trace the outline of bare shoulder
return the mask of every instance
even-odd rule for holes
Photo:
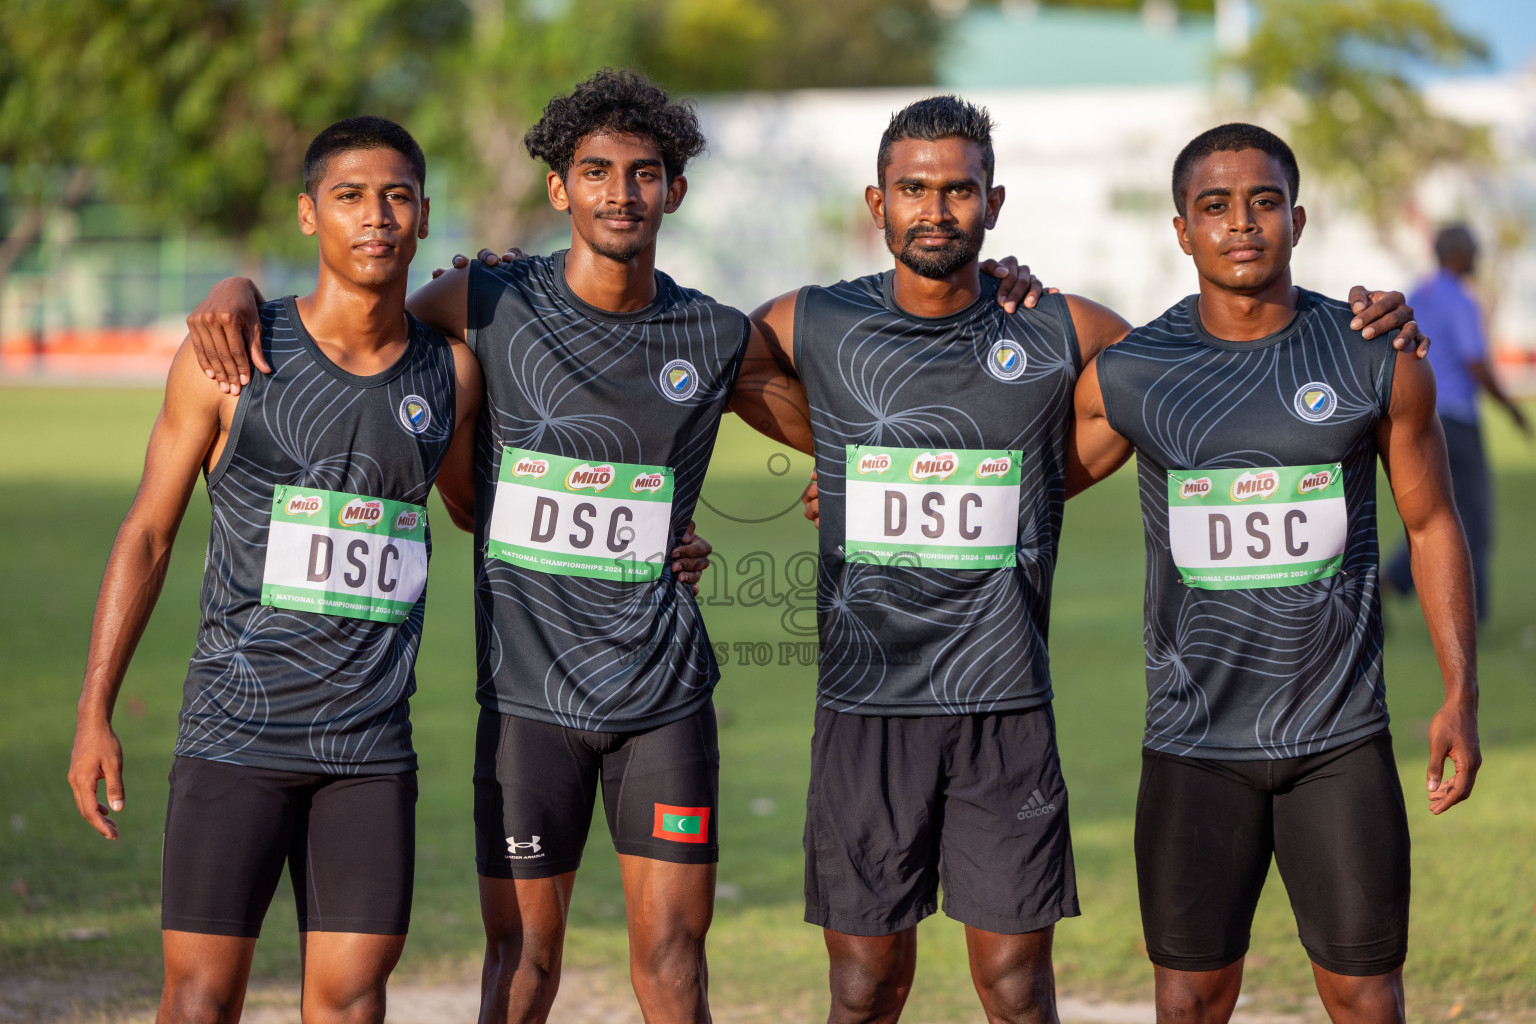
[[[797,290],[783,294],[759,306],[750,316],[754,331],[769,347],[793,364],[793,339],[795,311],[799,294]]]
[[[1079,343],[1082,360],[1085,366],[1107,347],[1124,339],[1132,329],[1129,322],[1105,305],[1075,294],[1064,294],[1063,298],[1067,305]]]

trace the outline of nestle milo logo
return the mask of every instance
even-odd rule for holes
[[[958,464],[958,457],[952,450],[938,453],[925,452],[914,458],[909,469],[909,476],[914,480],[921,480],[933,478],[946,479],[956,471]]]
[[[1305,475],[1297,484],[1298,493],[1303,494],[1326,488],[1333,480],[1334,476],[1331,470],[1321,470]]]
[[[985,459],[977,466],[976,474],[978,478],[999,477],[1006,475],[1012,467],[1011,457],[1004,456]]]
[[[890,468],[892,459],[888,453],[872,453],[861,456],[856,467],[857,472],[861,474],[880,473]]]
[[[338,515],[338,522],[344,526],[356,526],[371,528],[383,519],[384,511],[382,501],[375,499],[354,498],[342,507]]]
[[[533,459],[525,457],[518,460],[512,468],[513,475],[520,477],[541,477],[547,473],[549,464],[547,460],[541,459]]]
[[[657,492],[661,490],[665,483],[665,476],[661,473],[641,473],[635,477],[630,486],[631,492],[636,493]]]
[[[412,532],[419,524],[421,514],[415,510],[403,510],[396,518],[394,525],[394,531],[398,533]]]
[[[1278,488],[1279,476],[1275,470],[1266,470],[1258,473],[1245,471],[1232,482],[1230,489],[1230,495],[1233,501],[1241,502],[1252,498],[1265,499],[1274,494]]]
[[[613,482],[615,473],[612,465],[607,464],[596,466],[583,463],[569,470],[565,479],[565,485],[568,490],[576,490],[591,489],[595,493],[604,490]]]
[[[294,516],[298,515],[313,516],[320,511],[323,503],[321,497],[317,495],[296,495],[288,500],[285,506],[286,515]]]
[[[1212,490],[1212,482],[1209,476],[1182,481],[1179,494],[1181,499],[1192,499],[1204,497],[1210,494]]]

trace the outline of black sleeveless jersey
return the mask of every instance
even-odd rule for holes
[[[1298,288],[1298,310],[1286,328],[1264,339],[1236,343],[1214,338],[1201,325],[1193,295],[1098,357],[1098,375],[1110,425],[1136,447],[1146,554],[1145,633],[1148,693],[1145,745],[1164,752],[1226,760],[1278,759],[1321,752],[1386,729],[1376,518],[1376,427],[1389,408],[1395,351],[1388,339],[1365,340],[1347,326],[1353,315],[1346,304]],[[1326,518],[1307,500],[1330,482],[1336,490],[1332,567],[1313,568]],[[1195,514],[1184,555],[1175,556],[1176,537],[1191,513]]]
[[[365,378],[331,363],[308,335],[291,296],[260,306],[262,345],[274,373],[255,373],[240,395],[226,445],[206,481],[213,514],[201,595],[202,619],[185,686],[176,754],[257,767],[322,774],[383,774],[416,768],[408,712],[425,604],[425,589],[413,603],[398,603],[393,623],[284,606],[268,597],[274,562],[268,558],[269,536],[282,529],[280,506],[291,500],[318,539],[307,548],[299,582],[343,579],[388,594],[400,577],[399,551],[386,552],[388,523],[348,530],[337,520],[357,511],[376,522],[378,509],[424,505],[454,429],[455,379],[451,349],[443,338],[411,317],[407,350],[388,370]],[[423,584],[430,539],[424,520],[407,520],[421,556],[417,567]],[[329,507],[321,500],[331,493],[348,496]]]
[[[585,730],[622,731],[652,728],[690,715],[709,699],[720,673],[691,589],[675,580],[667,553],[678,542],[694,512],[724,409],[741,367],[750,325],[744,315],[656,272],[657,297],[648,307],[624,314],[600,310],[579,299],[566,283],[564,251],[489,268],[475,263],[469,283],[469,339],[484,372],[486,395],[477,435],[476,564],[478,699],[489,710]],[[505,500],[503,455],[511,449],[527,454],[518,463],[574,465],[597,472],[621,463],[672,472],[670,517],[657,527],[661,561],[654,579],[609,579],[565,574],[497,557],[491,544],[498,500]],[[598,516],[596,549],[625,528]],[[603,493],[631,496],[645,484],[627,477]],[[561,537],[573,526],[568,519],[559,523]]]
[[[818,615],[820,646],[818,701],[833,710],[870,715],[945,715],[1023,709],[1051,699],[1047,640],[1050,596],[1064,502],[1064,461],[1073,387],[1080,370],[1080,351],[1066,301],[1054,294],[1009,316],[996,302],[996,280],[984,278],[982,296],[960,313],[932,319],[913,316],[897,306],[892,293],[893,272],[800,291],[795,313],[794,360],[810,401],[820,496]],[[851,554],[849,479],[866,462],[895,458],[899,477],[875,502],[870,515],[917,537],[953,538],[963,521],[955,493],[935,498],[925,457],[966,459],[966,452],[1017,451],[1016,542],[1010,495],[1006,539],[996,568],[917,567],[899,556],[882,563]]]

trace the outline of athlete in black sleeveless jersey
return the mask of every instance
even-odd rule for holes
[[[104,779],[111,811],[123,807],[122,756],[110,716],[130,658],[158,596],[175,534],[201,468],[213,507],[198,637],[185,686],[163,852],[164,988],[159,1019],[236,1020],[239,1016],[256,937],[286,860],[295,887],[304,960],[304,1018],[383,1021],[385,982],[405,943],[412,892],[416,763],[407,712],[423,618],[430,538],[423,505],[439,470],[467,472],[481,393],[478,368],[464,344],[452,345],[405,311],[406,270],[428,223],[422,151],[401,127],[379,118],[353,118],[321,132],[308,151],[298,217],[303,231],[319,238],[319,278],[313,294],[264,304],[260,316],[270,372],[252,379],[238,398],[210,387],[187,343],[174,359],[139,490],[112,550],[96,610],[70,772],[79,812],[108,839],[118,831],[95,792]]]
[[[1076,437],[1082,461],[1068,484],[1073,491],[1107,475],[1136,451],[1147,552],[1146,621],[1148,704],[1135,849],[1146,945],[1155,966],[1158,1018],[1225,1022],[1238,997],[1252,917],[1272,856],[1281,870],[1324,1004],[1333,1020],[1399,1022],[1404,1019],[1402,969],[1407,949],[1410,838],[1388,728],[1383,677],[1375,496],[1375,461],[1382,459],[1409,539],[1422,605],[1444,678],[1446,701],[1429,726],[1428,802],[1437,815],[1469,796],[1480,767],[1471,566],[1452,500],[1430,369],[1415,359],[1354,338],[1346,305],[1293,286],[1288,260],[1307,219],[1295,200],[1299,176],[1289,146],[1262,128],[1232,123],[1205,132],[1184,148],[1174,169],[1175,229],[1199,276],[1200,291],[1101,355],[1078,383]]]

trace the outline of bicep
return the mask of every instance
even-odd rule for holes
[[[1131,443],[1114,429],[1108,419],[1098,374],[1098,360],[1090,362],[1079,379],[1074,392],[1073,419],[1069,435],[1067,458],[1067,492],[1069,497],[1110,475],[1128,460],[1133,450]]]
[[[808,454],[813,451],[808,400],[803,385],[791,367],[754,320],[751,327],[741,370],[732,393],[728,408],[756,430],[775,440]]]
[[[234,400],[209,387],[189,344],[184,343],[173,361],[167,382],[165,399],[150,436],[140,485],[128,518],[168,536],[173,536],[198,478],[220,434],[220,403]]]
[[[1388,413],[1377,426],[1377,444],[1399,513],[1406,527],[1412,530],[1427,524],[1437,515],[1454,514],[1443,429],[1435,412],[1435,381],[1431,369],[1409,354],[1397,353]]]

